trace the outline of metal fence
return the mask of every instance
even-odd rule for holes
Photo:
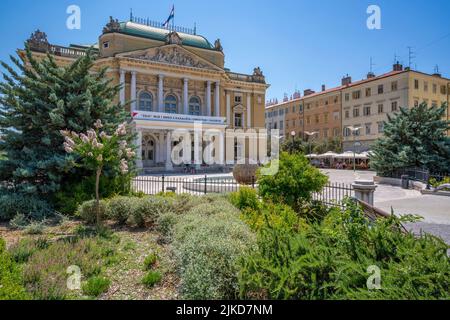
[[[189,193],[189,194],[198,195],[212,193],[226,193],[238,191],[240,186],[233,177],[211,177],[206,175],[202,177],[189,177],[191,178],[167,176],[163,175],[164,176],[143,176],[135,178],[132,183],[132,189],[136,192],[141,192],[148,195],[154,195],[163,192],[174,192],[178,194]],[[255,188],[257,186],[253,183],[251,187]]]
[[[312,198],[313,200],[322,202],[324,204],[330,206],[343,206],[343,201],[347,198],[354,198],[355,194],[354,190],[352,185],[347,185],[343,183],[329,183],[319,192],[313,193]]]
[[[154,195],[163,192],[174,192],[178,194],[188,193],[195,195],[199,195],[211,193],[228,193],[238,191],[241,185],[232,177],[216,177],[206,175],[202,177],[176,177],[162,175],[164,176],[141,176],[134,179],[132,183],[132,187],[135,192],[141,192],[148,195]],[[355,194],[352,186],[341,183],[330,183],[325,186],[321,192],[313,193],[313,200],[320,201],[326,205],[333,206],[337,205],[342,206],[342,201],[347,198],[352,198]],[[255,189],[258,187],[255,179],[252,179],[252,184],[248,186]]]
[[[403,176],[408,176],[408,179],[422,182],[428,184],[431,179],[435,179],[437,182],[442,181],[446,177],[450,176],[450,173],[440,172],[431,172],[427,169],[416,167],[410,167],[408,168],[404,168],[398,169],[390,173],[385,175],[387,177],[400,179]]]

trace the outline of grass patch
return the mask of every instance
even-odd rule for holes
[[[160,272],[156,271],[150,271],[143,277],[142,282],[146,287],[151,288],[153,287],[162,280],[162,276]]]
[[[145,258],[144,263],[144,270],[151,270],[158,260],[158,255],[156,253],[152,253]]]
[[[87,282],[83,284],[82,289],[84,294],[93,297],[97,297],[108,290],[111,283],[111,281],[107,278],[99,276],[95,276],[90,278]]]

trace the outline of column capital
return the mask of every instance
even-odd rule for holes
[[[164,79],[165,75],[163,74],[158,74],[159,79]]]
[[[184,77],[183,80],[184,82],[188,82],[190,79],[188,77]]]
[[[137,71],[131,71],[131,73],[133,76],[137,75]]]
[[[220,84],[220,80],[216,80],[218,81],[215,81],[216,86],[219,86]]]
[[[211,80],[207,80],[206,82],[208,86],[210,86],[212,82]]]
[[[126,70],[124,69],[119,69],[119,71],[121,75],[125,75],[126,74]]]

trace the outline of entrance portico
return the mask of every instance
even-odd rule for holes
[[[176,165],[173,162],[172,152],[174,147],[184,139],[180,138],[180,134],[188,134],[192,144],[191,151],[191,155],[186,154],[177,166],[182,166],[187,163],[194,163],[198,166],[203,163],[203,152],[205,145],[211,142],[204,142],[202,137],[205,132],[211,132],[215,135],[214,162],[217,164],[224,164],[225,154],[224,140],[226,125],[225,118],[217,117],[210,117],[160,113],[135,111],[133,115],[136,133],[136,139],[135,143],[138,148],[138,158],[137,165],[139,169],[148,170],[148,169],[161,168],[167,171],[172,171]],[[202,135],[197,138],[196,135]],[[218,139],[217,144],[215,139]]]

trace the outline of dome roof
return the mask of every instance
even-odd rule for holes
[[[165,29],[157,28],[145,25],[132,22],[120,22],[120,32],[128,35],[137,36],[160,41],[165,41],[167,35],[172,31]],[[197,35],[193,35],[185,33],[177,32],[180,37],[181,37],[183,45],[206,49],[215,49],[208,40],[202,36]]]

